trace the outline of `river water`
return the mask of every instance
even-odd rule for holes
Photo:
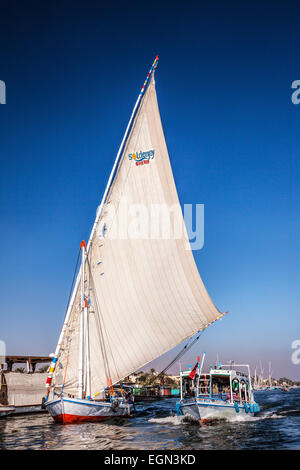
[[[64,425],[55,424],[48,413],[10,417],[0,419],[0,449],[76,449],[131,450],[135,449],[152,450],[251,449],[300,449],[300,389],[295,389],[288,392],[277,391],[255,392],[255,397],[261,408],[261,413],[256,417],[247,416],[244,420],[238,415],[232,422],[220,422],[208,425],[202,425],[187,423],[182,418],[175,415],[175,399],[163,400],[149,404],[137,405],[137,413],[130,418],[122,421],[114,420],[108,423],[86,423],[74,425]]]

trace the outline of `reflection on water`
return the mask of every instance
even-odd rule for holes
[[[242,419],[238,416],[236,420],[229,422],[219,422],[209,425],[200,426],[196,423],[187,423],[180,417],[175,416],[175,399],[160,401],[149,404],[138,405],[136,414],[127,420],[113,420],[108,423],[87,423],[63,426],[54,423],[51,417],[47,414],[43,414],[4,418],[0,419],[0,449],[103,449],[107,450],[124,449],[166,450],[173,449],[183,450],[195,449],[300,449],[300,389],[286,393],[281,391],[257,392],[256,399],[260,404],[262,411],[258,417]]]

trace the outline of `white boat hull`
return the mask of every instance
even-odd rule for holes
[[[114,407],[111,403],[103,402],[99,402],[91,400],[67,398],[63,398],[58,399],[46,402],[44,405],[50,414],[57,423],[64,424],[69,424],[94,421],[99,421],[115,417],[125,417],[129,416],[132,410],[132,405],[124,403],[118,403],[118,406]]]
[[[237,408],[231,403],[227,403],[221,400],[212,402],[205,402],[198,400],[197,402],[200,418],[202,422],[205,422],[218,419],[222,419],[229,420],[234,419],[238,417],[254,416],[256,412],[258,412],[260,408],[255,408],[256,410],[251,411],[247,405],[246,410],[243,404],[238,404]]]
[[[192,419],[193,420],[200,421],[200,416],[198,407],[195,399],[191,399],[187,400],[186,399],[179,402],[177,402],[176,407],[178,416],[179,415],[184,415],[184,416]]]

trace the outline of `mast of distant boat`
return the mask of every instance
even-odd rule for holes
[[[269,387],[273,386],[272,385],[272,378],[273,372],[271,368],[271,361],[269,361]]]

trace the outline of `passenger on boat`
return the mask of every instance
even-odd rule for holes
[[[185,398],[191,397],[195,397],[195,393],[194,388],[193,390],[187,382],[186,387]]]
[[[246,384],[243,380],[241,383],[241,389],[240,394],[241,392],[241,398],[242,400],[246,400]]]
[[[132,403],[133,405],[134,401],[134,397],[132,393],[130,392],[132,391],[127,391],[129,392],[125,392],[125,397],[128,402],[128,403]]]

